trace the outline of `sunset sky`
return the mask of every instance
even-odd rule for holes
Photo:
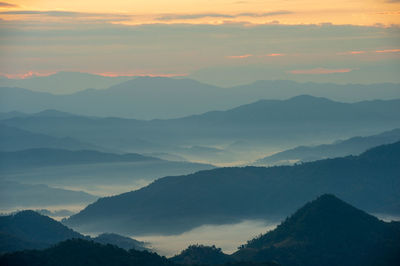
[[[300,0],[246,1],[208,0],[196,1],[162,0],[134,1],[121,0],[107,1],[20,0],[0,2],[0,75],[12,78],[22,78],[34,75],[46,75],[60,71],[76,71],[115,76],[122,75],[143,75],[186,76],[207,82],[222,85],[232,85],[262,79],[287,79],[303,81],[321,81],[366,83],[381,82],[399,82],[400,34],[400,0],[348,0],[322,1]]]

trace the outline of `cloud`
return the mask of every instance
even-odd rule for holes
[[[18,5],[13,4],[4,2],[0,2],[0,8],[9,8],[18,7]]]
[[[9,15],[43,15],[55,17],[98,17],[102,16],[110,17],[119,16],[130,17],[132,16],[118,14],[106,13],[88,13],[82,12],[60,11],[50,10],[46,11],[26,10],[18,10],[16,11],[6,11],[0,12],[0,14]]]
[[[296,70],[289,71],[289,73],[294,74],[328,74],[343,73],[347,73],[352,71],[353,69],[348,68],[338,69],[334,69],[318,68],[313,68],[315,69]]]
[[[251,54],[245,54],[243,55],[238,55],[230,56],[226,56],[227,58],[234,59],[242,59],[254,56]]]
[[[367,52],[365,51],[348,51],[344,52],[340,52],[336,54],[338,55],[353,55],[364,54]]]
[[[282,15],[293,14],[293,12],[285,10],[279,10],[281,11],[276,11],[260,13],[240,13],[235,16],[238,17],[242,17],[240,16],[249,17],[260,17],[275,16]]]
[[[400,52],[400,49],[386,49],[384,50],[380,50],[374,51],[377,53],[393,53]]]
[[[200,14],[189,14],[187,15],[175,14],[165,15],[157,18],[155,19],[161,21],[178,20],[187,20],[203,18],[209,17],[222,18],[234,18],[234,16],[225,14],[207,13],[202,13]]]
[[[52,75],[56,73],[55,71],[51,72],[47,72],[45,73],[33,71],[29,71],[25,73],[16,73],[12,74],[8,73],[0,73],[0,76],[6,77],[9,79],[25,79],[33,77],[39,77],[48,76]]]
[[[180,20],[188,20],[205,18],[209,17],[216,18],[228,18],[249,17],[264,17],[282,15],[291,14],[294,12],[283,10],[279,10],[281,11],[276,11],[260,13],[253,13],[251,12],[235,14],[231,15],[232,14],[210,13],[188,14],[173,14],[163,15],[159,17],[155,19],[161,21]]]
[[[281,53],[269,53],[271,54],[267,54],[266,56],[273,57],[281,56],[285,56],[285,54]]]

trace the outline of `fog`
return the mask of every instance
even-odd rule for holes
[[[149,247],[160,254],[168,257],[173,256],[179,253],[190,245],[194,244],[213,245],[222,249],[223,252],[230,254],[236,251],[239,246],[246,243],[247,241],[260,234],[266,233],[266,232],[275,228],[277,224],[259,220],[247,220],[239,223],[224,225],[207,225],[201,226],[187,232],[177,235],[173,235],[165,236],[161,235],[143,236],[131,236],[132,238],[149,243]]]

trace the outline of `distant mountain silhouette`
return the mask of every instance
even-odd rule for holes
[[[279,99],[283,99],[305,94],[317,97],[323,97],[338,101],[343,101],[348,102],[379,99],[393,99],[400,98],[400,88],[399,84],[388,83],[372,84],[345,84],[327,83],[305,82],[298,82],[287,80],[260,80],[252,83],[229,88],[234,91],[241,92],[243,95],[250,91],[252,95],[256,95],[260,98]]]
[[[400,260],[400,222],[386,223],[344,202],[332,195],[323,195],[301,208],[283,222],[274,230],[251,240],[232,256],[238,260],[253,261],[276,261],[284,265],[306,265],[310,266],[327,265],[397,265]]]
[[[59,72],[52,75],[39,77],[33,77],[25,79],[14,79],[0,78],[0,87],[18,87],[39,92],[47,92],[55,94],[68,94],[84,90],[89,88],[98,89],[105,89],[109,87],[134,78],[130,77],[108,77],[86,73],[74,72]]]
[[[97,199],[97,197],[86,192],[55,188],[42,184],[25,184],[13,181],[0,180],[0,208],[2,209],[31,207],[32,208],[40,206],[75,205],[73,204],[82,205],[90,203]]]
[[[64,201],[80,205],[88,203],[88,194],[82,195],[77,192],[68,191],[71,186],[92,194],[109,195],[133,190],[148,184],[160,176],[169,175],[178,175],[191,173],[201,170],[216,168],[213,165],[180,161],[168,161],[132,153],[126,154],[118,154],[88,150],[71,151],[67,150],[42,148],[10,152],[0,152],[0,183],[10,180],[14,181],[4,183],[0,188],[1,205],[16,206],[22,208],[45,208],[50,205],[58,205]],[[52,187],[65,188],[67,189],[56,189]]]
[[[345,200],[370,212],[394,214],[400,214],[400,201],[398,195],[400,184],[398,173],[400,173],[400,142],[373,148],[358,156],[330,159],[290,166],[264,168],[260,167],[226,168],[198,172],[192,175],[165,177],[157,180],[148,186],[135,191],[100,199],[63,222],[69,226],[86,231],[110,231],[135,234],[146,233],[179,233],[204,224],[217,224],[230,223],[246,219],[278,219],[292,212],[305,202],[323,193],[334,193]]]
[[[110,149],[142,153],[156,152],[179,153],[179,147],[187,146],[188,143],[196,143],[197,147],[204,143],[233,142],[242,139],[247,139],[257,146],[264,145],[292,145],[301,143],[324,141],[357,135],[373,134],[400,126],[400,100],[359,102],[350,104],[331,101],[327,99],[308,96],[299,96],[286,100],[263,100],[225,111],[215,111],[177,119],[144,121],[140,120],[113,118],[67,117],[49,117],[31,116],[23,118],[19,117],[1,120],[2,124],[56,137],[63,137],[68,136],[86,143],[90,143]],[[182,151],[184,157],[189,150]],[[196,149],[190,152],[196,153]]]
[[[400,140],[400,129],[396,129],[376,135],[364,137],[353,137],[349,139],[341,141],[337,141],[331,144],[326,144],[314,146],[301,146],[291,149],[276,153],[258,160],[253,164],[261,166],[264,165],[285,164],[289,164],[301,161],[303,162],[349,155],[357,155],[375,146],[392,143]]]
[[[113,233],[102,234],[93,238],[78,233],[65,226],[59,222],[33,211],[27,210],[6,216],[0,216],[0,253],[9,252],[27,249],[41,249],[49,247],[61,241],[75,238],[92,240],[99,243],[106,244],[111,244],[125,249],[148,250],[145,246],[145,243]]]
[[[7,98],[7,102],[1,102],[0,112],[19,111],[30,113],[42,111],[48,109],[57,109],[61,111],[93,116],[120,117],[142,119],[152,119],[159,118],[164,119],[181,117],[206,112],[210,110],[221,110],[228,109],[262,99],[284,99],[304,94],[308,94],[319,97],[326,97],[342,101],[356,101],[378,99],[395,99],[400,98],[400,89],[398,84],[380,84],[366,85],[354,84],[340,85],[334,84],[300,83],[288,81],[262,81],[247,85],[230,88],[222,88],[202,83],[189,79],[178,79],[158,77],[140,77],[117,84],[110,78],[94,76],[98,78],[109,81],[115,85],[110,85],[105,90],[81,89],[99,87],[86,85],[90,83],[83,80],[81,84],[74,87],[70,87],[74,78],[70,78],[67,83],[56,82],[59,91],[55,91],[56,86],[43,90],[48,92],[73,91],[78,91],[67,95],[54,95],[47,93],[28,91],[30,80],[33,89],[35,85],[32,79],[19,82],[28,84],[8,83],[0,82],[0,95]],[[56,76],[45,77],[36,79],[49,79],[67,75],[69,73],[61,73]],[[108,82],[101,82],[102,87]],[[91,108],[86,108],[90,104]]]
[[[120,154],[107,153],[91,150],[84,150],[74,151],[59,149],[40,148],[36,149],[8,152],[0,152],[0,171],[12,169],[31,168],[49,166],[54,166],[78,164],[110,163],[119,162],[132,162],[155,161],[160,161],[160,159],[153,157],[149,157],[133,153],[120,155]]]
[[[38,251],[36,250],[27,250],[4,255],[0,257],[0,265],[5,265],[14,266],[19,265],[42,266],[112,266],[126,266],[130,265],[151,266],[175,265],[164,257],[158,255],[147,251],[139,251],[133,250],[127,251],[112,245],[104,245],[87,240],[80,239],[67,240],[45,250]]]
[[[36,148],[55,148],[73,150],[92,149],[99,150],[103,150],[98,146],[82,142],[72,138],[68,137],[54,137],[44,134],[39,133],[35,133],[25,130],[17,128],[7,126],[0,124],[0,151],[13,151]]]

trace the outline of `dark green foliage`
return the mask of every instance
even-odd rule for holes
[[[188,265],[210,265],[223,264],[234,260],[222,252],[220,248],[216,248],[215,246],[191,245],[187,249],[183,250],[180,254],[175,256],[170,259],[176,263]]]
[[[4,216],[0,216],[0,252],[5,252],[31,248],[42,248],[70,238],[84,238],[84,236],[78,233],[58,222],[46,216],[41,215],[33,211],[22,211],[14,215]]]
[[[324,193],[332,193],[352,204],[369,212],[400,214],[400,200],[399,196],[400,186],[400,142],[392,144],[378,147],[357,156],[324,160],[296,165],[264,168],[260,167],[226,168],[198,172],[190,175],[161,178],[148,186],[136,191],[100,199],[76,215],[65,221],[67,225],[84,230],[105,231],[113,231],[119,233],[134,233],[181,232],[202,224],[235,222],[242,219],[263,218],[271,219],[284,217],[293,212],[304,203]]]
[[[39,251],[31,250],[22,251],[3,255],[0,259],[0,265],[13,266],[20,266],[24,265],[37,266],[124,266],[133,265],[142,266],[153,266],[174,265],[164,257],[160,257],[159,255],[145,251],[137,251],[133,250],[129,251],[110,245],[104,245],[91,241],[80,239],[72,239],[60,243],[48,249]]]
[[[396,265],[400,260],[400,222],[386,223],[340,200],[332,195],[324,195],[309,203],[308,203],[283,222],[274,230],[251,240],[232,256],[238,259],[253,261],[277,261],[283,265],[306,265],[310,266],[325,265]]]

